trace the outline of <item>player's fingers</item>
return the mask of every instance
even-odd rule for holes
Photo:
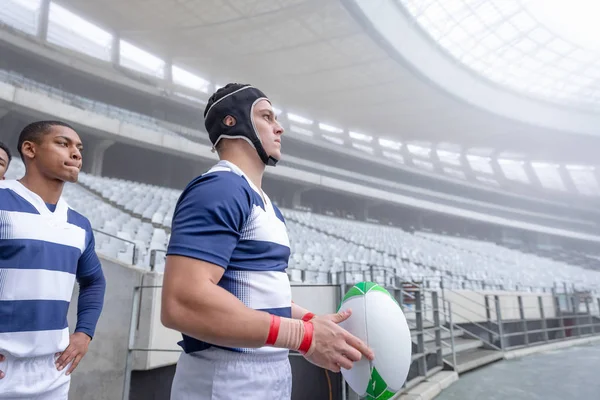
[[[71,365],[71,366],[66,373],[66,375],[70,375],[75,369],[78,365],[80,361],[82,358],[82,356],[78,354],[74,359]]]
[[[354,363],[344,356],[341,356],[337,358],[336,363],[342,368],[349,370],[352,368],[353,364]]]
[[[359,360],[363,357],[362,356],[361,352],[354,348],[348,345],[344,348],[343,352],[344,356],[351,361],[354,362],[361,361]]]
[[[61,354],[61,355],[57,361],[56,360],[57,369],[60,371],[66,366],[73,357],[73,350],[68,348]]]
[[[356,349],[371,361],[374,359],[374,354],[372,350],[361,340],[355,336],[348,333],[346,338],[346,342],[351,346]]]
[[[334,323],[338,324],[344,321],[350,317],[352,312],[349,308],[348,310],[342,311],[338,311],[340,312],[331,315],[331,319]]]

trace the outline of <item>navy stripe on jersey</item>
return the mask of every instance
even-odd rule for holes
[[[90,226],[89,220],[82,215],[72,209],[69,208],[67,214],[67,223],[75,225],[85,230],[89,233],[91,230],[91,224]]]
[[[269,271],[277,271],[284,272],[287,267],[287,261],[290,255],[290,248],[276,243],[264,241],[250,240],[245,240],[239,242],[232,254],[228,268],[244,270]]]
[[[67,313],[70,302],[55,300],[29,300],[7,301],[0,301],[0,328],[0,333],[9,332],[24,332],[39,331],[63,329],[67,327]]]
[[[287,318],[291,318],[291,307],[285,307],[283,308],[278,308],[260,309],[258,310],[262,311],[275,315]]]
[[[38,269],[42,269],[65,272],[75,274],[76,272],[77,264],[81,254],[80,250],[76,248],[59,244],[36,240],[24,239],[0,240],[0,268]]]
[[[39,213],[36,208],[30,203],[22,197],[10,189],[4,189],[3,187],[0,191],[0,209],[4,211],[20,212],[36,214],[40,214]]]

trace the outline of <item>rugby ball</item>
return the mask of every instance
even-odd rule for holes
[[[373,362],[364,357],[359,361],[354,363],[350,370],[341,369],[341,373],[348,384],[359,396],[369,399],[386,400],[394,396],[402,387],[407,377],[411,363],[412,351],[411,334],[405,317],[399,305],[389,292],[383,287],[371,282],[359,282],[349,289],[342,300],[338,311],[351,309],[352,313],[350,317],[339,325],[350,333],[364,341],[374,351],[375,357]]]

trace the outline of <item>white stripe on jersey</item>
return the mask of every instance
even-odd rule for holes
[[[240,240],[251,240],[271,242],[284,246],[289,247],[290,245],[286,227],[283,221],[278,218],[268,198],[265,205],[266,211],[258,205],[253,205],[252,211],[241,232]]]
[[[9,301],[22,300],[60,300],[70,302],[75,280],[75,275],[67,272],[38,269],[17,269],[8,268],[4,269],[0,269],[0,299]]]
[[[41,354],[52,354],[58,351],[63,351],[69,344],[69,327],[59,330],[36,331],[20,332],[6,332],[0,333],[0,352],[6,352],[9,348],[11,356],[20,357],[28,357],[37,356]]]
[[[242,282],[241,285],[248,291],[244,290],[244,301],[248,307],[255,309],[264,309],[283,308],[291,306],[291,289],[287,273],[275,271],[235,271],[234,276]]]
[[[38,240],[73,247],[78,248],[82,253],[86,248],[86,231],[78,226],[56,219],[52,219],[42,215],[22,212],[6,211],[0,210],[0,218],[5,224],[5,228],[0,231],[0,239],[15,239]]]

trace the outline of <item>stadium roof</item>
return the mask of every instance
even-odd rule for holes
[[[593,111],[600,111],[600,30],[597,26],[597,17],[600,5],[588,1],[574,0],[567,2],[559,0],[489,0],[485,1],[471,0],[398,0],[426,33],[460,63],[494,82],[530,96],[568,106],[572,106]]]
[[[222,1],[164,0],[151,2],[144,0],[56,0],[58,4],[123,39],[218,86],[231,81],[250,82],[262,88],[275,99],[277,108],[324,124],[322,129],[334,128],[403,141],[446,142],[475,147],[526,153],[540,160],[596,162],[600,131],[599,92],[600,65],[597,49],[584,50],[587,43],[578,42],[550,29],[552,15],[546,14],[547,20],[536,19],[540,8],[518,0],[226,0]],[[577,141],[565,133],[580,134]]]

